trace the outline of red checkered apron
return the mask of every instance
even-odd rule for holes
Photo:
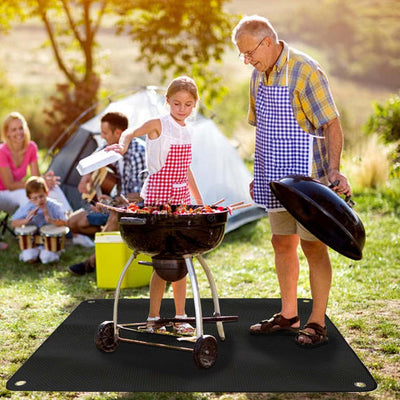
[[[192,160],[191,144],[171,144],[164,166],[157,172],[148,177],[147,189],[147,193],[145,201],[145,205],[157,204],[157,205],[166,203],[173,204],[190,204],[190,194],[188,184],[188,179],[187,172]]]

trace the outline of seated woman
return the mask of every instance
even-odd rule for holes
[[[35,142],[31,140],[30,130],[24,117],[19,112],[11,112],[5,119],[1,128],[1,139],[3,143],[0,144],[0,201],[8,203],[16,202],[20,206],[28,202],[25,191],[25,178],[27,178],[28,167],[31,176],[40,176],[38,161],[38,148]],[[49,171],[43,176],[50,191],[48,196],[60,202],[65,213],[69,213],[72,209],[67,199],[58,184],[59,178],[55,176],[52,171]]]

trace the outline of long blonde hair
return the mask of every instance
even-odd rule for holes
[[[7,133],[9,126],[10,122],[16,119],[20,120],[22,124],[24,132],[25,139],[24,144],[24,148],[26,148],[31,140],[31,136],[29,128],[27,122],[23,116],[23,115],[18,112],[10,112],[12,113],[8,114],[2,124],[1,131],[1,140],[5,143],[7,143],[10,147],[10,142]]]

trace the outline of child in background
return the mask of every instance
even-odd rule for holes
[[[105,148],[124,154],[133,138],[146,135],[146,162],[149,175],[146,180],[141,192],[145,205],[178,204],[191,204],[191,195],[197,204],[204,204],[190,167],[192,158],[191,145],[191,128],[186,124],[186,120],[198,103],[198,91],[195,82],[189,77],[182,76],[173,80],[168,87],[166,95],[166,101],[170,109],[170,113],[160,118],[149,120],[132,132],[125,131],[121,136],[119,143]],[[156,323],[160,318],[160,307],[166,283],[154,270],[150,285],[150,308],[147,323],[147,331],[152,333],[156,331],[165,331],[166,327]],[[185,308],[186,290],[186,276],[180,280],[172,283],[175,304],[176,318],[186,318]],[[174,329],[178,334],[193,335],[196,331],[188,322],[174,323]]]
[[[27,225],[33,225],[40,229],[43,225],[50,224],[58,226],[66,226],[67,224],[62,206],[57,202],[48,197],[48,189],[45,180],[41,177],[33,176],[26,181],[25,188],[29,202],[19,207],[12,218],[11,226],[15,228]],[[37,261],[38,257],[42,263],[54,262],[59,260],[59,252],[48,251],[41,246],[35,248],[22,250],[19,258],[21,261],[33,263]]]

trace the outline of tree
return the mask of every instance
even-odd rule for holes
[[[299,2],[297,10],[293,10],[294,17],[290,15],[290,20],[281,22],[291,40],[299,41],[318,47],[322,44],[327,50],[326,54],[329,62],[331,71],[334,75],[344,77],[367,84],[383,85],[396,91],[400,85],[399,63],[400,47],[400,26],[398,22],[400,17],[400,2],[396,0],[359,0],[355,1],[341,0],[322,0],[306,4]]]
[[[374,109],[373,113],[363,128],[367,134],[372,134],[376,133],[383,138],[386,143],[400,142],[400,91],[399,94],[391,96],[383,106],[376,101],[373,105]]]
[[[209,68],[210,61],[220,62],[225,47],[229,42],[233,17],[223,11],[223,6],[228,0],[101,0],[2,0],[2,7],[12,7],[12,15],[23,14],[39,18],[45,27],[50,45],[59,68],[65,77],[65,82],[58,84],[56,94],[51,98],[52,106],[45,110],[51,130],[50,137],[56,137],[88,108],[93,106],[93,111],[86,114],[84,118],[89,119],[96,111],[93,105],[97,103],[100,84],[100,75],[95,51],[98,46],[96,38],[105,16],[111,16],[117,19],[115,26],[117,34],[128,33],[134,41],[139,42],[141,53],[139,58],[144,61],[151,72],[155,67],[163,71],[162,78],[166,79],[167,71],[173,75],[185,73],[193,76],[198,84],[204,101],[210,100],[218,95],[218,85],[221,78]]]

